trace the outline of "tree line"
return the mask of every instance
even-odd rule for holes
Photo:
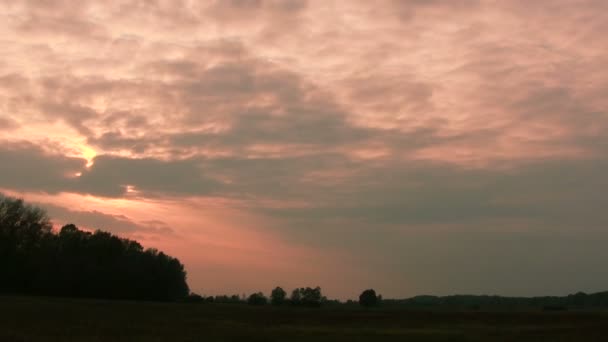
[[[538,308],[551,311],[560,310],[566,310],[570,308],[608,308],[608,292],[601,292],[589,294],[581,292],[564,296],[515,297],[476,295],[427,296],[417,296],[406,299],[391,299],[383,300],[383,306],[392,307],[403,307],[415,309],[434,308],[441,307],[445,308],[478,310],[500,308]]]
[[[305,287],[293,289],[289,296],[281,287],[274,288],[268,298],[261,291],[242,298],[237,295],[227,296],[204,297],[189,291],[184,266],[179,260],[155,249],[145,249],[136,241],[119,237],[101,230],[91,232],[83,230],[72,224],[67,224],[55,233],[51,222],[45,211],[38,207],[26,204],[23,200],[5,196],[0,193],[0,293],[13,294],[120,299],[228,303],[247,303],[251,305],[287,305],[297,307],[319,307],[325,304],[339,304],[338,300],[329,300],[322,295],[320,287]],[[371,307],[376,303],[374,299],[363,304]]]
[[[187,301],[198,303],[245,304],[258,306],[265,305],[301,307],[340,306],[352,307],[357,306],[368,308],[375,307],[432,310],[438,309],[459,310],[489,310],[512,309],[522,310],[537,309],[548,311],[559,311],[571,309],[581,309],[608,308],[608,292],[601,292],[589,294],[581,292],[564,296],[520,297],[491,296],[485,295],[417,296],[404,299],[384,299],[372,289],[367,289],[360,294],[358,300],[341,301],[333,299],[328,299],[322,295],[320,287],[312,288],[295,288],[289,297],[286,291],[280,287],[277,287],[270,292],[270,296],[266,297],[261,291],[248,296],[242,295],[208,297],[191,294]]]
[[[248,296],[244,295],[240,297],[236,295],[229,296],[225,295],[213,296],[203,296],[193,293],[185,301],[193,303],[210,303],[233,304],[247,304],[257,306],[269,305],[278,306],[304,307],[317,308],[326,305],[342,305],[356,303],[352,301],[344,302],[333,299],[329,299],[322,295],[321,288],[317,286],[316,288],[306,287],[293,289],[290,295],[281,287],[277,287],[272,290],[268,298],[261,292],[252,293]],[[371,307],[378,306],[382,300],[382,295],[377,295],[374,289],[369,289],[362,292],[357,303],[362,306],[367,307]]]
[[[65,225],[57,232],[53,231],[51,222],[44,210],[27,204],[23,200],[7,197],[0,193],[0,293],[114,299],[122,299],[226,303],[246,303],[252,305],[266,305],[302,307],[319,307],[323,305],[359,305],[365,307],[375,306],[413,308],[434,308],[439,307],[465,309],[540,307],[547,310],[564,310],[570,308],[608,308],[608,291],[592,294],[578,293],[561,297],[513,297],[462,295],[446,296],[418,296],[406,299],[384,299],[372,289],[363,290],[357,301],[350,300],[345,302],[327,299],[322,293],[320,287],[305,287],[293,289],[290,294],[280,287],[273,288],[268,298],[261,292],[241,297],[237,295],[208,297],[190,293],[183,264],[177,259],[155,249],[145,249],[136,241],[118,237],[110,233],[98,230],[94,232],[84,231],[72,224]]]
[[[50,221],[43,209],[25,204],[23,200],[0,195],[0,293],[119,299],[154,300],[168,301],[186,298],[189,293],[184,267],[179,260],[154,249],[144,249],[138,242],[118,237],[110,233],[98,230],[94,232],[82,231],[72,224],[65,225],[59,232],[54,232]]]

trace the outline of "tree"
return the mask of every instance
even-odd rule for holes
[[[290,297],[290,304],[296,306],[301,304],[301,289],[297,288],[293,290]]]
[[[271,291],[271,303],[274,305],[281,305],[285,303],[287,292],[280,287],[277,287]]]
[[[93,233],[80,230],[73,224],[66,225],[57,233],[53,233],[50,221],[42,209],[27,205],[21,200],[0,195],[0,292],[28,294],[121,299],[172,300],[185,298],[189,293],[184,267],[179,260],[153,249],[144,250],[142,246],[135,241],[124,239],[107,232],[97,231]]]
[[[187,303],[203,303],[205,300],[205,298],[200,295],[195,293],[192,293],[190,294],[183,300]]]
[[[320,307],[322,303],[325,298],[321,295],[321,288],[319,287],[313,288],[307,287],[305,288],[298,288],[293,290],[290,300],[291,304],[297,306]]]
[[[49,241],[52,237],[52,226],[46,212],[39,208],[25,204],[23,200],[4,196],[0,193],[0,280],[0,291],[17,292],[23,290],[30,291],[37,285],[40,272],[48,262],[41,253],[49,248]]]
[[[247,302],[250,305],[254,305],[258,306],[267,304],[268,300],[264,295],[263,293],[259,292],[258,293],[254,293],[249,296]]]
[[[215,303],[235,304],[242,303],[242,302],[241,298],[237,295],[227,296],[229,295],[219,295],[215,297]]]
[[[366,289],[368,290],[363,291],[359,297],[359,304],[364,307],[372,307],[378,305],[379,301],[379,296],[377,296],[375,290],[371,289]]]

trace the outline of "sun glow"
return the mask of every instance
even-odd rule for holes
[[[82,146],[81,151],[82,155],[87,161],[86,167],[89,168],[93,166],[94,160],[94,159],[97,155],[97,152],[93,149],[88,146]]]

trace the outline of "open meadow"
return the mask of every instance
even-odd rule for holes
[[[346,306],[315,309],[263,306],[259,307],[236,304],[206,304],[164,303],[30,297],[16,297],[0,296],[0,341],[15,342],[44,341],[80,342],[99,341],[342,341],[605,341],[608,337],[608,312],[578,312],[574,311],[552,312],[533,311],[523,312],[461,311],[415,311],[399,309],[367,309]]]

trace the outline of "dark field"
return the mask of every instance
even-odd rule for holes
[[[260,307],[224,304],[187,304],[107,301],[0,296],[0,341],[258,341],[504,341],[608,341],[608,312],[491,312],[415,311],[380,309],[369,310],[342,307],[315,309]]]

